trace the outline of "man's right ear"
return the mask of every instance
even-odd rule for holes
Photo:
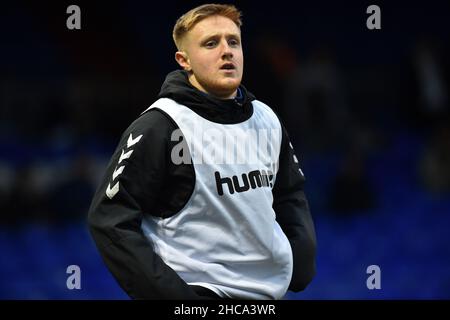
[[[191,68],[189,59],[185,51],[177,51],[175,54],[175,59],[180,66],[185,70],[189,72],[193,68]]]

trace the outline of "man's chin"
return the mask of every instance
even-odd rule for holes
[[[234,78],[228,78],[224,79],[217,84],[218,90],[219,88],[221,92],[222,91],[232,92],[236,91],[240,84],[240,79]]]
[[[222,99],[226,99],[231,98],[236,91],[240,84],[240,79],[236,78],[223,78],[218,81],[217,81],[209,86],[204,86],[207,92],[208,92]]]

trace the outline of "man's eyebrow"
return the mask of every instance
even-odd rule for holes
[[[214,33],[212,34],[208,34],[202,37],[201,40],[202,41],[208,40],[208,39],[220,37],[220,36],[225,35],[226,38],[234,37],[236,38],[240,38],[240,35],[237,33],[228,33],[224,34],[220,33]]]

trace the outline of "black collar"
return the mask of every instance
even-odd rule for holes
[[[169,98],[189,108],[204,118],[217,123],[228,124],[240,123],[249,119],[253,113],[253,107],[251,101],[255,99],[254,95],[252,94],[242,85],[238,88],[238,93],[236,97],[232,99],[220,99],[207,94],[197,89],[189,82],[187,72],[181,70],[177,70],[168,74],[161,88],[158,98]]]

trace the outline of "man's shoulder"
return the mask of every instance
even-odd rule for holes
[[[166,137],[171,134],[172,131],[177,128],[176,124],[174,122],[161,108],[164,104],[171,103],[172,100],[163,98],[159,99],[143,112],[128,126],[123,135],[127,136],[131,134],[136,135],[145,134],[149,134],[155,137]]]
[[[153,110],[162,110],[168,106],[175,105],[177,105],[177,102],[169,98],[160,98],[157,100],[140,114],[143,115]]]
[[[263,102],[259,100],[256,99],[252,101],[252,102],[254,109],[267,115],[268,116],[272,117],[275,121],[280,122],[280,118],[278,115],[270,106]]]

